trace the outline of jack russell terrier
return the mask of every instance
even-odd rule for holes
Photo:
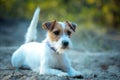
[[[42,43],[35,42],[37,38],[36,35],[37,31],[36,29],[38,21],[39,16],[40,8],[37,8],[34,14],[33,18],[29,27],[26,34],[25,44],[21,45],[21,47],[16,50],[13,54],[12,57],[11,62],[13,66],[14,67],[18,68],[22,67],[31,69],[32,71],[39,72],[39,74],[46,74],[51,75],[49,74],[60,76],[72,76],[72,77],[81,75],[81,73],[72,68],[72,67],[69,60],[67,56],[67,52],[72,46],[71,39],[70,41],[71,35],[74,31],[75,33],[76,26],[77,25],[73,23],[68,21],[62,22],[58,22],[55,20],[50,22],[46,22],[42,24],[42,28],[45,30],[47,30],[47,34],[45,40],[42,41]]]

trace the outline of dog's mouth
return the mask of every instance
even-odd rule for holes
[[[70,49],[70,45],[69,42],[62,42],[62,44],[61,45],[53,46],[48,42],[47,43],[48,47],[53,51],[58,54],[63,54],[65,51]]]
[[[60,48],[56,49],[56,52],[59,54],[63,54],[65,51],[70,49],[69,46],[63,46]]]
[[[67,46],[62,46],[61,49],[69,49],[69,47]]]
[[[61,46],[62,44],[61,49],[69,49],[69,42],[67,41],[62,41],[62,42]]]
[[[60,54],[62,54],[66,52],[67,50],[71,49],[71,45],[69,41],[67,41],[63,40],[60,44],[61,45],[58,45],[54,48],[56,48],[56,52]]]

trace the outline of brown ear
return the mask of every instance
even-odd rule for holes
[[[42,28],[46,30],[51,30],[49,31],[53,30],[54,27],[56,23],[56,20],[55,20],[51,22],[46,22],[42,24]]]
[[[72,23],[68,21],[66,21],[67,25],[75,32],[76,28],[77,25],[74,23]]]

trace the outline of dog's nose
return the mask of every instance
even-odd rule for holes
[[[65,46],[65,47],[69,45],[68,41],[62,41],[63,46]]]

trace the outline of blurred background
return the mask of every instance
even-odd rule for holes
[[[26,31],[29,26],[35,10],[38,7],[42,8],[41,9],[39,19],[38,28],[37,26],[38,34],[37,32],[38,40],[36,40],[40,42],[45,38],[46,32],[46,31],[41,28],[41,24],[44,22],[48,21],[52,21],[56,19],[58,21],[65,21],[67,20],[75,23],[78,25],[75,34],[74,32],[72,38],[73,46],[73,50],[71,50],[72,55],[71,53],[69,56],[71,60],[73,67],[77,70],[85,74],[85,79],[88,80],[94,79],[99,80],[120,80],[120,0],[0,0],[0,80],[23,80],[44,79],[63,80],[63,79],[78,80],[77,78],[61,77],[39,76],[35,74],[28,70],[21,70],[20,72],[12,69],[11,70],[12,66],[10,62],[11,58],[11,56],[16,49],[21,45],[24,43],[24,39]]]
[[[74,49],[80,51],[84,50],[91,51],[97,51],[120,50],[120,5],[120,1],[118,0],[0,0],[0,44],[1,48],[3,45],[4,47],[9,46],[19,46],[24,43],[24,36],[27,29],[33,16],[33,14],[37,6],[38,8],[38,5],[41,9],[39,20],[38,29],[38,37],[39,37],[38,41],[42,41],[45,37],[45,35],[42,35],[46,32],[41,29],[41,23],[45,21],[50,21],[55,19],[59,21],[64,21],[69,20],[69,21],[77,23],[77,29],[72,38],[74,46]]]

